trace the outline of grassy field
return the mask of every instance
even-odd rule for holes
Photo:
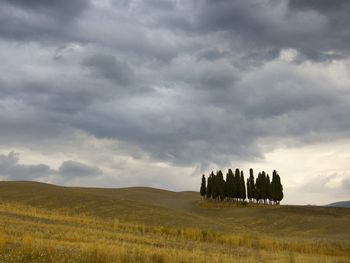
[[[141,187],[118,189],[70,188],[31,182],[0,182],[0,262],[226,262],[350,262],[350,209],[344,208],[301,206],[280,206],[276,207],[223,205],[219,203],[199,200],[198,192],[173,192]]]

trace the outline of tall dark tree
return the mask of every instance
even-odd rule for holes
[[[216,181],[217,185],[218,197],[221,199],[219,200],[224,200],[225,196],[225,182],[223,176],[223,174],[221,170],[220,169],[217,173],[216,177]]]
[[[203,173],[202,178],[200,190],[200,194],[202,197],[203,199],[206,195],[207,190],[206,183],[206,179],[204,174]]]
[[[257,178],[256,177],[255,188],[254,198],[258,204],[262,198],[262,179],[261,172],[259,172]]]
[[[218,199],[219,195],[219,191],[217,179],[217,177],[213,172],[212,181],[212,198],[214,199]]]
[[[248,179],[247,180],[247,186],[248,198],[249,200],[253,200],[255,197],[255,183],[253,171],[252,167],[249,171],[249,175],[250,174]]]
[[[226,178],[224,184],[224,192],[225,200],[229,199],[228,198],[229,188],[228,180],[229,181],[228,177],[228,173],[226,173]]]
[[[250,180],[251,179],[247,178],[246,186],[247,190],[247,197],[249,201],[250,203],[251,201],[252,195],[251,191]]]
[[[212,183],[214,174],[213,173],[212,171],[208,178],[207,183],[207,188],[206,197],[208,198],[212,198],[212,193],[213,185]]]
[[[264,201],[265,204],[266,202],[266,201],[268,194],[268,190],[266,186],[267,185],[266,183],[267,179],[265,171],[262,171],[261,176],[261,197]]]
[[[276,203],[277,199],[276,190],[277,190],[276,186],[277,178],[276,179],[277,173],[275,169],[272,174],[272,179],[270,185],[270,189],[271,195],[270,195],[272,203]]]
[[[275,189],[275,201],[276,201],[278,205],[280,202],[284,197],[283,191],[283,187],[281,182],[279,174],[275,171],[274,170],[275,174],[275,182],[273,182]]]
[[[267,194],[267,198],[271,204],[271,184],[269,175],[267,173],[265,184]]]
[[[272,203],[275,203],[276,201],[276,189],[275,185],[276,183],[276,175],[277,173],[275,169],[272,174],[272,179],[270,185],[270,195]]]
[[[234,197],[237,201],[240,197],[240,171],[238,168],[235,170],[234,183]]]
[[[231,169],[229,169],[227,174],[226,177],[226,194],[229,199],[230,200],[232,200],[235,196],[234,191],[235,186],[234,185],[234,175]]]
[[[246,191],[245,182],[244,175],[243,171],[241,171],[241,175],[240,182],[241,188],[240,186],[241,190],[241,194],[240,198],[242,199],[243,202],[246,198]]]

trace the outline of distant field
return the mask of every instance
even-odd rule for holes
[[[119,189],[71,188],[32,182],[0,182],[0,262],[350,262],[350,208],[299,206],[260,207],[229,206],[200,200],[198,193],[192,192],[176,192],[140,187]]]

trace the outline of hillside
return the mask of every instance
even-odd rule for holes
[[[329,204],[326,206],[333,207],[341,207],[350,208],[350,201],[339,201],[341,202],[337,202]]]
[[[176,192],[144,187],[135,187],[114,189],[73,187],[65,187],[33,182],[0,182],[0,200],[15,202],[40,208],[52,209],[73,214],[83,214],[105,218],[117,218],[123,221],[159,225],[173,226],[202,227],[215,230],[224,230],[228,229],[241,232],[248,231],[255,231],[267,233],[286,233],[297,236],[317,235],[322,236],[326,234],[339,238],[350,238],[350,212],[346,208],[306,206],[289,206],[248,208],[244,207],[230,208],[219,208],[214,205],[207,207],[200,204],[200,198],[197,192]]]
[[[217,260],[230,263],[233,255],[240,257],[243,262],[253,262],[263,257],[269,262],[276,257],[290,263],[294,258],[314,262],[330,257],[328,262],[347,262],[350,254],[350,230],[350,210],[346,208],[329,207],[295,206],[224,207],[214,202],[201,201],[197,192],[175,192],[143,187],[112,189],[73,187],[65,187],[33,182],[0,182],[0,250],[1,248],[1,235],[5,235],[6,244],[22,244],[27,234],[31,235],[40,253],[47,242],[54,244],[51,252],[60,258],[57,247],[73,246],[85,257],[82,247],[96,243],[104,244],[104,253],[109,256],[120,257],[113,254],[116,235],[126,247],[120,253],[134,249],[146,257],[152,257],[154,251],[171,261],[168,257],[175,254],[184,258],[172,262],[188,262],[189,258],[194,257],[193,248],[198,249],[198,262],[207,262],[207,260]],[[159,262],[154,259],[146,262]],[[7,245],[9,253],[13,250]],[[222,250],[221,256],[215,254]],[[89,262],[85,259],[80,262]],[[213,247],[208,247],[209,242]]]
[[[0,199],[10,202],[16,202],[40,208],[52,209],[73,214],[83,214],[105,218],[117,218],[123,221],[145,223],[175,225],[180,224],[185,221],[187,225],[195,225],[194,215],[188,215],[187,211],[191,211],[191,207],[186,207],[193,205],[198,198],[196,193],[192,192],[177,193],[163,190],[149,188],[139,187],[115,189],[71,187],[65,187],[34,182],[28,182],[20,181],[18,182],[0,182]]]

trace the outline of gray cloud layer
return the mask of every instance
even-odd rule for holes
[[[349,136],[350,123],[347,113],[350,109],[349,91],[331,77],[322,75],[324,69],[333,62],[349,60],[349,19],[350,3],[346,1],[259,1],[232,0],[209,1],[112,1],[106,6],[101,3],[80,0],[68,1],[18,1],[0,1],[0,59],[7,62],[0,67],[0,124],[2,128],[0,142],[5,145],[13,143],[33,144],[79,130],[100,138],[110,138],[121,142],[130,147],[130,154],[136,157],[135,147],[155,160],[167,161],[179,165],[200,165],[204,168],[211,163],[224,164],[232,160],[262,158],[264,153],[257,143],[267,138],[278,140],[291,138],[299,142],[311,142]],[[71,163],[63,163],[62,174],[78,174],[75,169],[82,170],[84,175],[92,169]],[[283,52],[292,49],[297,53],[288,63],[279,60]],[[41,166],[28,168],[40,172],[50,168]],[[308,63],[315,65],[315,72],[308,74]]]
[[[39,180],[43,178],[47,181],[53,175],[55,181],[59,181],[70,180],[76,178],[85,177],[98,176],[103,174],[102,170],[97,167],[92,166],[88,165],[75,161],[70,160],[63,162],[57,170],[52,169],[49,165],[43,164],[34,165],[20,164],[19,161],[19,153],[11,152],[6,155],[2,154],[0,156],[0,176],[6,179],[13,180]]]
[[[28,165],[18,164],[19,159],[19,155],[11,151],[8,155],[0,155],[0,170],[1,170],[0,174],[4,176],[13,180],[22,179],[28,178],[28,180],[38,178],[42,176],[46,176],[54,171],[47,165],[43,164],[35,165]]]
[[[70,178],[74,177],[78,177],[95,176],[103,174],[103,173],[99,168],[74,161],[66,161],[61,164],[61,165],[58,170],[58,171],[62,176]]]
[[[118,85],[126,86],[130,85],[133,79],[132,71],[127,64],[116,60],[115,57],[102,54],[97,54],[86,57],[83,61],[82,65],[87,67],[91,69],[91,70],[96,76],[100,76],[110,80]]]

